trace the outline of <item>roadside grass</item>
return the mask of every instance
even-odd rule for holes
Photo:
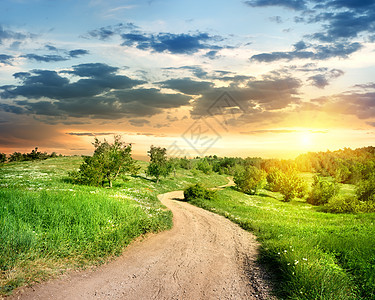
[[[260,254],[260,261],[270,268],[275,277],[276,296],[285,299],[375,299],[375,214],[332,214],[320,212],[314,207],[301,200],[297,200],[287,203],[280,201],[282,196],[262,189],[258,195],[252,196],[235,191],[232,187],[217,191],[217,199],[209,200],[194,200],[193,204],[222,215],[228,218],[245,229],[253,232],[261,243]],[[354,191],[350,186],[342,192],[350,193]]]
[[[114,183],[113,189],[72,184],[67,176],[68,171],[77,170],[82,162],[82,157],[60,157],[41,161],[32,161],[3,164],[0,169],[0,295],[9,295],[15,287],[47,279],[70,269],[81,268],[102,263],[114,256],[121,254],[122,250],[134,239],[146,233],[169,229],[172,225],[172,214],[157,200],[157,194],[183,188],[193,183],[202,182],[209,187],[227,183],[225,176],[213,174],[208,176],[199,171],[183,170],[179,169],[176,173],[176,178],[172,176],[161,180],[159,185],[145,176],[146,162],[138,162],[142,167],[139,176],[124,176]]]

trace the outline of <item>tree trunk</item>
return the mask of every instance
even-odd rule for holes
[[[112,183],[111,179],[108,178],[109,182],[109,188],[112,188]]]

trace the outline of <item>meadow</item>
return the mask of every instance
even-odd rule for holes
[[[193,204],[224,216],[255,234],[261,244],[259,261],[264,263],[274,275],[276,295],[282,299],[375,299],[375,213],[341,214],[322,213],[321,208],[310,205],[299,198],[288,203],[282,202],[282,195],[265,190],[260,190],[258,195],[248,195],[238,192],[232,187],[217,192],[217,196],[211,200],[196,199]],[[352,185],[342,185],[341,193],[354,193]],[[302,174],[305,178],[310,179],[312,174]]]
[[[68,172],[77,169],[82,162],[82,157],[60,157],[39,161],[14,162],[1,165],[0,171],[0,295],[10,294],[15,287],[41,281],[71,269],[83,268],[102,263],[122,253],[124,247],[136,238],[150,232],[158,232],[172,227],[172,214],[157,200],[157,194],[172,190],[182,189],[193,183],[202,182],[209,187],[227,183],[225,176],[212,174],[208,176],[196,170],[179,170],[175,178],[173,175],[157,184],[145,176],[144,170],[148,163],[138,162],[142,167],[139,176],[124,176],[115,182],[112,189],[72,184],[69,179]]]
[[[10,294],[14,288],[51,278],[69,270],[85,268],[103,263],[119,255],[131,241],[150,232],[158,232],[172,227],[172,215],[157,199],[158,194],[174,190],[181,190],[197,182],[208,188],[227,184],[227,175],[220,175],[214,172],[205,173],[196,169],[179,169],[158,183],[146,177],[145,172],[148,163],[138,160],[141,170],[137,176],[125,175],[115,181],[112,188],[97,187],[73,184],[67,172],[78,169],[82,161],[82,157],[58,157],[40,161],[11,162],[0,166],[0,295]],[[218,191],[211,200],[196,199],[192,203],[203,208],[222,215],[256,235],[261,245],[259,260],[274,274],[275,293],[281,299],[375,299],[375,213],[333,214],[324,212],[321,207],[313,206],[298,198],[285,204],[282,194],[262,189],[255,195],[240,193],[233,186]],[[341,195],[354,195],[354,184],[339,184]],[[301,177],[310,185],[313,180],[314,173],[300,173]]]

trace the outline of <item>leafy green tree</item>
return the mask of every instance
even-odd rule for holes
[[[264,182],[266,178],[266,172],[255,167],[250,165],[238,170],[237,171],[234,176],[234,181],[238,190],[245,193],[253,195],[256,194],[257,190],[263,187],[264,186]]]
[[[308,196],[307,201],[309,203],[313,205],[322,205],[328,203],[328,202],[332,197],[336,195],[338,191],[338,187],[336,183],[334,182],[329,182],[325,180],[318,176],[314,176],[314,181],[312,184],[312,188]]]
[[[201,171],[205,174],[210,174],[212,171],[212,167],[206,159],[200,159],[197,164],[197,169]]]
[[[166,152],[166,148],[156,147],[152,145],[149,151],[148,150],[148,155],[150,158],[150,163],[147,168],[146,173],[149,176],[155,177],[157,183],[159,182],[160,176],[166,177],[167,176],[171,173],[172,169],[172,167],[170,163],[167,158]]]
[[[362,180],[357,184],[356,189],[356,194],[359,200],[364,201],[375,201],[375,173],[373,173],[366,179]]]
[[[78,172],[74,172],[70,174],[74,180],[83,184],[93,185],[97,186],[102,185],[107,181],[110,188],[112,187],[112,183],[117,179],[119,175],[127,172],[131,173],[135,173],[139,168],[131,156],[131,144],[127,144],[121,140],[121,136],[114,136],[114,141],[111,145],[106,139],[102,142],[96,138],[93,144],[95,149],[92,157],[88,156],[84,157],[84,161]]]
[[[267,180],[269,180],[268,185],[271,191],[280,192],[284,197],[283,201],[288,202],[297,197],[302,198],[306,193],[307,187],[304,181],[299,175],[295,168],[290,168],[283,172],[277,169],[273,169],[273,171],[267,176]]]
[[[4,153],[0,153],[0,163],[4,163],[7,159],[7,155]]]

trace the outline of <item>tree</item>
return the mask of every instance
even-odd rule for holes
[[[108,181],[109,187],[112,187],[112,183],[117,179],[120,174],[128,172],[131,173],[135,173],[139,168],[131,156],[131,144],[127,144],[121,140],[121,136],[114,136],[114,141],[111,145],[106,139],[102,142],[96,138],[93,144],[95,149],[92,157],[88,156],[84,157],[84,161],[78,172],[70,173],[74,180],[83,184],[93,185],[97,186],[104,185],[104,181]]]
[[[24,154],[23,154],[19,152],[15,152],[11,154],[9,158],[10,163],[11,162],[15,162],[24,160]]]
[[[6,160],[7,159],[7,155],[4,153],[0,153],[0,163],[4,163]]]
[[[323,180],[322,178],[318,176],[314,176],[314,181],[312,185],[312,188],[307,199],[307,202],[313,205],[322,205],[328,203],[328,202],[338,191],[338,186],[334,183],[336,182],[328,182],[327,180]]]
[[[359,182],[356,187],[356,194],[359,200],[364,201],[375,201],[375,173],[372,173],[368,178]]]
[[[242,192],[252,195],[256,194],[257,190],[263,187],[266,176],[266,172],[255,167],[250,165],[249,165],[244,168],[237,170],[234,176],[234,181],[238,189]]]
[[[160,177],[160,176],[167,177],[171,172],[172,167],[167,158],[166,152],[166,148],[156,147],[152,145],[149,151],[148,150],[148,155],[150,158],[150,163],[147,168],[146,173],[149,176],[155,177],[158,184]]]
[[[197,164],[197,169],[201,171],[205,174],[210,174],[212,171],[212,167],[207,160],[207,159],[203,158],[205,159],[200,159]]]
[[[280,192],[284,197],[283,201],[287,202],[291,201],[294,197],[302,197],[305,195],[307,187],[303,179],[299,177],[298,173],[295,168],[290,168],[283,172],[277,169],[273,169],[273,170],[267,177],[268,182],[270,190],[276,192]]]

